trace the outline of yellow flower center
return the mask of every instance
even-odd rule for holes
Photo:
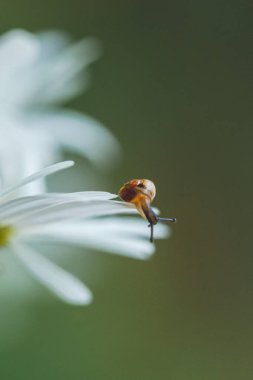
[[[9,226],[0,225],[0,247],[3,246],[7,245],[10,240],[11,236],[13,232],[13,227]]]

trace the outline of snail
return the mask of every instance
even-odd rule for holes
[[[156,215],[156,214],[151,207],[151,204],[156,194],[156,190],[155,186],[153,182],[147,179],[133,179],[122,186],[119,191],[118,195],[123,201],[128,202],[134,204],[136,208],[140,214],[143,218],[148,220],[149,224],[148,226],[151,228],[150,238],[150,242],[154,242],[154,227],[159,221],[163,221],[176,222],[176,218],[162,218]]]

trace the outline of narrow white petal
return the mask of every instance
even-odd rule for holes
[[[24,215],[21,219],[21,226],[30,226],[41,225],[49,223],[64,223],[70,220],[85,219],[98,217],[110,215],[125,214],[136,214],[137,212],[136,208],[132,205],[121,202],[113,201],[107,200],[109,201],[99,201],[85,202],[77,201],[63,202],[60,204],[52,205],[52,207],[36,211],[33,215]]]
[[[77,200],[88,201],[93,201],[98,200],[100,201],[113,199],[118,197],[118,195],[113,193],[102,191],[83,191],[83,192],[63,193],[48,193],[47,195],[50,197],[60,198],[62,197],[67,199],[70,198]]]
[[[100,191],[83,191],[85,192],[62,193],[48,193],[31,196],[22,197],[16,198],[7,202],[0,204],[0,218],[4,217],[7,215],[29,209],[29,208],[39,206],[44,204],[46,206],[52,204],[56,204],[59,202],[64,201],[68,202],[73,201],[97,201],[110,200],[117,197],[117,195],[112,193]]]
[[[11,205],[11,207],[7,207],[3,210],[0,209],[0,218],[3,223],[16,225],[21,222],[25,219],[31,219],[33,215],[36,215],[43,211],[44,212],[49,209],[57,206],[55,205],[61,205],[65,203],[69,203],[69,200],[59,199],[42,199],[42,200],[26,202],[27,203],[22,203],[18,205]]]
[[[117,197],[117,195],[104,192],[91,192],[69,193],[55,193],[38,196],[32,196],[16,199],[0,206],[0,218],[4,223],[16,225],[24,221],[32,223],[37,219],[40,223],[43,222],[43,216],[47,215],[47,221],[49,213],[53,219],[60,218],[64,221],[63,217],[65,213],[65,209],[68,208],[68,215],[67,219],[72,218],[76,218],[81,213],[84,217],[86,213],[82,210],[86,209],[89,210],[93,204],[98,204],[93,201],[99,201],[108,200]],[[82,207],[80,207],[80,201]]]
[[[56,164],[54,164],[43,169],[27,177],[22,180],[16,185],[8,188],[3,192],[0,195],[2,197],[8,195],[21,187],[26,185],[34,181],[50,175],[57,172],[70,167],[74,165],[74,161],[64,161]]]
[[[89,304],[92,300],[92,295],[90,291],[79,279],[74,276],[50,261],[26,245],[16,242],[11,245],[15,253],[34,277],[36,279],[52,291],[56,295],[64,301],[71,304],[78,305],[84,305]]]

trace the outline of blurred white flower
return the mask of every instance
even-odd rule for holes
[[[61,32],[55,31],[33,34],[26,31],[17,29],[4,34],[0,39],[0,129],[2,138],[0,140],[0,185],[9,186],[17,180],[36,171],[58,160],[63,149],[83,155],[94,164],[102,168],[106,168],[117,162],[120,154],[119,144],[111,133],[101,124],[92,118],[81,113],[59,107],[64,102],[70,99],[86,88],[89,81],[87,66],[100,56],[100,46],[94,38],[86,38],[76,43],[70,43],[68,36]],[[37,182],[29,192],[42,191],[41,183]]]
[[[66,302],[77,305],[84,305],[90,303],[92,299],[92,295],[90,291],[81,281],[52,262],[38,252],[39,243],[43,241],[67,243],[81,246],[90,249],[96,249],[140,259],[144,259],[150,256],[154,251],[154,245],[149,242],[146,223],[141,219],[116,217],[117,214],[134,214],[138,212],[131,204],[113,200],[117,195],[105,192],[96,192],[92,191],[71,193],[51,193],[22,197],[11,197],[19,188],[72,165],[73,161],[66,161],[48,167],[26,178],[13,187],[8,188],[0,194],[0,250],[7,252],[7,257],[12,252],[25,266],[37,280],[47,287],[56,295]],[[168,236],[168,228],[160,223],[156,230],[156,238],[163,238]]]

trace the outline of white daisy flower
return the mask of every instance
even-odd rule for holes
[[[5,138],[0,140],[0,180],[3,184],[8,186],[17,180],[38,170],[45,166],[58,160],[63,149],[83,155],[94,164],[102,168],[106,168],[118,161],[120,153],[119,145],[115,138],[103,125],[92,118],[81,113],[58,107],[64,102],[70,99],[86,88],[89,81],[88,67],[100,54],[100,46],[94,38],[87,38],[75,43],[70,43],[69,38],[63,33],[54,31],[35,34],[30,33],[24,30],[13,30],[0,37],[0,131]],[[31,192],[43,189],[38,182]]]
[[[147,227],[146,223],[140,219],[119,217],[118,214],[136,214],[136,210],[131,204],[112,200],[118,195],[99,191],[93,191],[70,193],[51,193],[22,197],[12,197],[21,187],[27,185],[31,182],[37,180],[73,165],[73,161],[66,161],[48,167],[20,181],[16,186],[10,187],[0,194],[0,249],[6,250],[19,259],[33,276],[37,280],[44,285],[65,302],[76,305],[84,305],[90,303],[92,299],[92,295],[89,289],[77,278],[52,262],[38,252],[39,244],[44,241],[55,243],[65,243],[79,246],[89,249],[96,249],[111,253],[142,259],[148,258],[155,250],[154,245],[149,242]],[[163,238],[168,236],[168,227],[161,224],[156,228],[156,238]]]

